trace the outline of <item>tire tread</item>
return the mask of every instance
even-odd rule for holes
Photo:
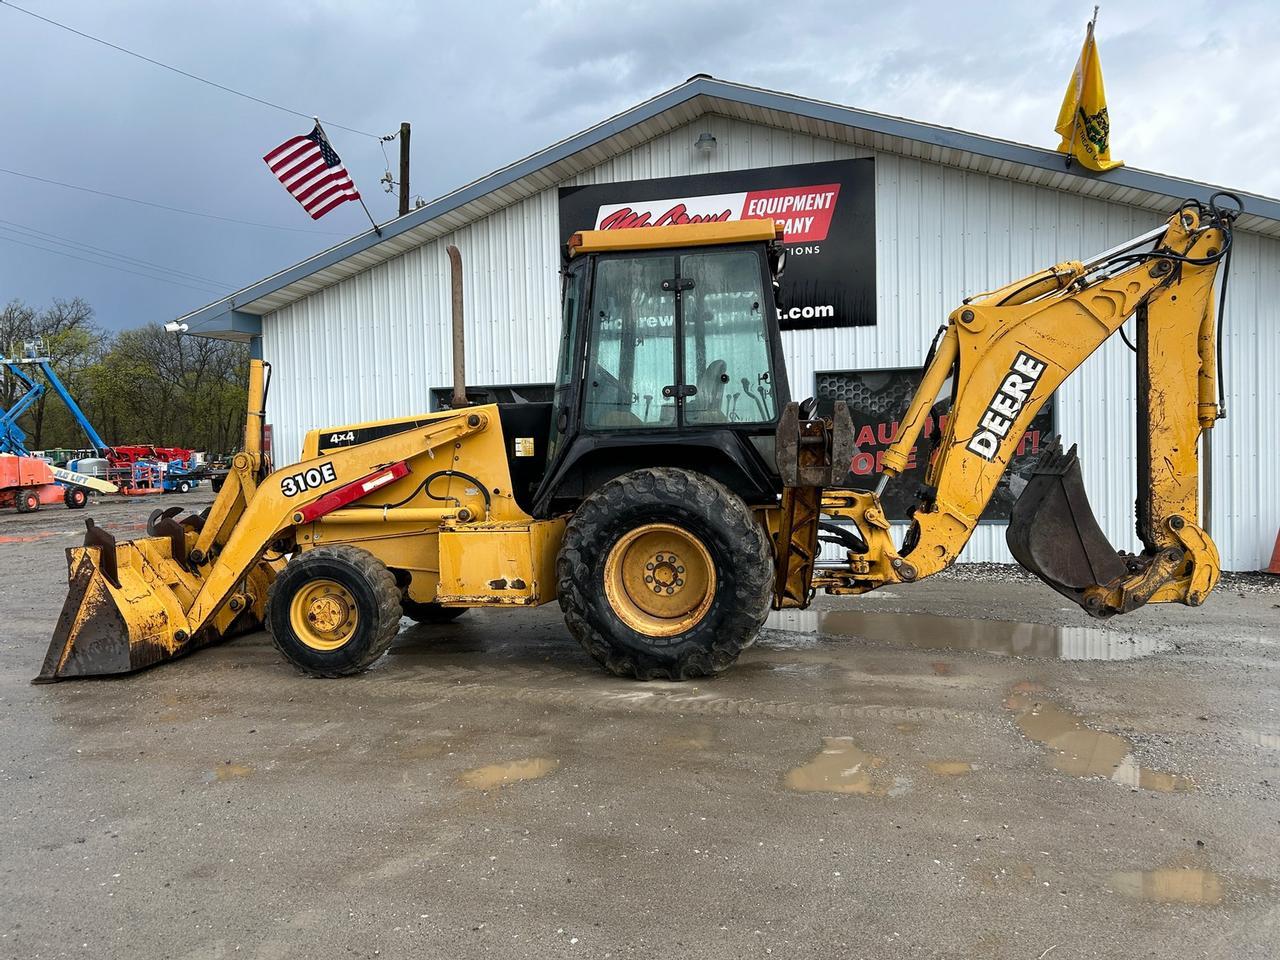
[[[266,625],[274,646],[292,664],[313,677],[334,678],[363,672],[386,653],[398,633],[401,614],[401,592],[393,574],[379,559],[364,549],[347,544],[316,547],[290,562],[304,567],[329,559],[345,562],[355,569],[373,589],[377,611],[376,627],[372,640],[357,656],[340,668],[325,669],[299,663],[283,645],[273,629],[273,610],[276,603],[285,602],[278,596],[277,589],[284,577],[277,577],[268,591]]]
[[[590,655],[614,675],[641,680],[665,679],[674,681],[713,676],[730,667],[755,638],[769,610],[772,587],[771,550],[763,528],[744,501],[713,478],[681,468],[647,468],[627,473],[605,484],[583,502],[569,522],[557,562],[559,603],[570,631]],[[658,510],[673,504],[692,505],[699,514],[719,525],[722,535],[732,544],[735,563],[731,577],[718,569],[718,586],[727,581],[732,592],[715,600],[725,606],[709,644],[691,645],[676,655],[645,653],[620,645],[596,621],[588,595],[593,587],[593,569],[602,561],[607,530],[624,506],[646,503]]]

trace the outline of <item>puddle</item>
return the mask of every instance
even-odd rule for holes
[[[439,741],[421,741],[403,747],[398,754],[402,759],[413,760],[435,759],[446,753],[446,743]]]
[[[510,762],[483,766],[467,771],[459,776],[459,782],[466,787],[479,790],[488,790],[518,782],[539,779],[558,768],[558,761],[544,758],[529,758]]]
[[[885,762],[884,758],[870,754],[859,748],[850,737],[823,737],[823,750],[808,762],[787,772],[784,783],[789,789],[805,792],[827,792],[873,796],[888,796],[893,785],[891,779],[878,772]]]
[[[1052,703],[1013,693],[1006,701],[1006,706],[1016,712],[1016,722],[1025,736],[1058,752],[1052,761],[1055,769],[1074,777],[1102,777],[1126,785],[1159,792],[1184,792],[1194,790],[1196,786],[1191,778],[1141,767],[1132,755],[1132,745],[1121,736],[1087,727],[1081,717]]]
[[[693,724],[680,734],[672,735],[661,738],[658,742],[662,748],[684,751],[700,751],[710,749],[715,741],[714,729],[709,725],[705,724]]]
[[[1040,624],[949,617],[929,614],[902,614],[849,610],[829,611],[807,610],[785,610],[771,613],[764,626],[788,633],[812,633],[835,637],[854,637],[930,650],[971,650],[1002,656],[1057,659],[1072,661],[1114,661],[1146,656],[1166,648],[1157,638],[1086,627],[1058,627]]]
[[[1218,905],[1224,900],[1224,886],[1220,876],[1208,869],[1170,867],[1145,871],[1129,871],[1117,872],[1111,876],[1111,886],[1118,893],[1129,898],[1152,902],[1198,905]]]
[[[943,761],[931,761],[927,763],[928,769],[936,775],[947,777],[965,776],[972,772],[973,768],[972,764],[964,761],[945,760]]]
[[[206,776],[206,780],[222,782],[248,778],[253,774],[253,767],[249,765],[234,763],[228,761],[216,767]]]

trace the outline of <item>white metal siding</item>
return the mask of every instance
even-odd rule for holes
[[[1099,252],[1161,222],[1149,211],[720,116],[703,116],[564,181],[565,186],[869,156],[876,156],[878,325],[872,328],[796,331],[783,334],[793,395],[812,394],[815,371],[919,365],[935,330],[964,295],[997,286],[1047,265]],[[273,363],[270,419],[274,423],[278,463],[296,458],[305,429],[426,411],[430,388],[448,386],[451,366],[446,243],[455,242],[463,252],[466,290],[467,378],[473,384],[548,382],[553,374],[559,323],[557,187],[553,186],[264,317],[264,356]],[[1228,569],[1257,569],[1267,562],[1280,520],[1274,480],[1280,473],[1280,449],[1271,435],[1280,416],[1280,394],[1271,375],[1280,368],[1280,241],[1241,233],[1232,269],[1225,351],[1231,417],[1215,430],[1213,533]],[[1066,443],[1079,442],[1089,494],[1104,529],[1117,548],[1134,550],[1134,380],[1132,356],[1115,337],[1059,390],[1057,423]],[[962,560],[1008,560],[1003,524],[979,526]],[[702,131],[714,133],[718,147],[708,155],[691,148]]]

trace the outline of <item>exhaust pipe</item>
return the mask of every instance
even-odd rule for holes
[[[465,353],[462,264],[460,250],[451,243],[447,248],[451,271],[453,386],[451,405],[455,409],[468,406],[465,384]]]

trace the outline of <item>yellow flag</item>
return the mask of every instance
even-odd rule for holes
[[[1113,161],[1110,157],[1110,132],[1103,78],[1094,37],[1094,24],[1090,21],[1082,50],[1064,97],[1055,129],[1062,138],[1057,151],[1068,154],[1084,166],[1095,171],[1106,171],[1123,165],[1123,161]]]

